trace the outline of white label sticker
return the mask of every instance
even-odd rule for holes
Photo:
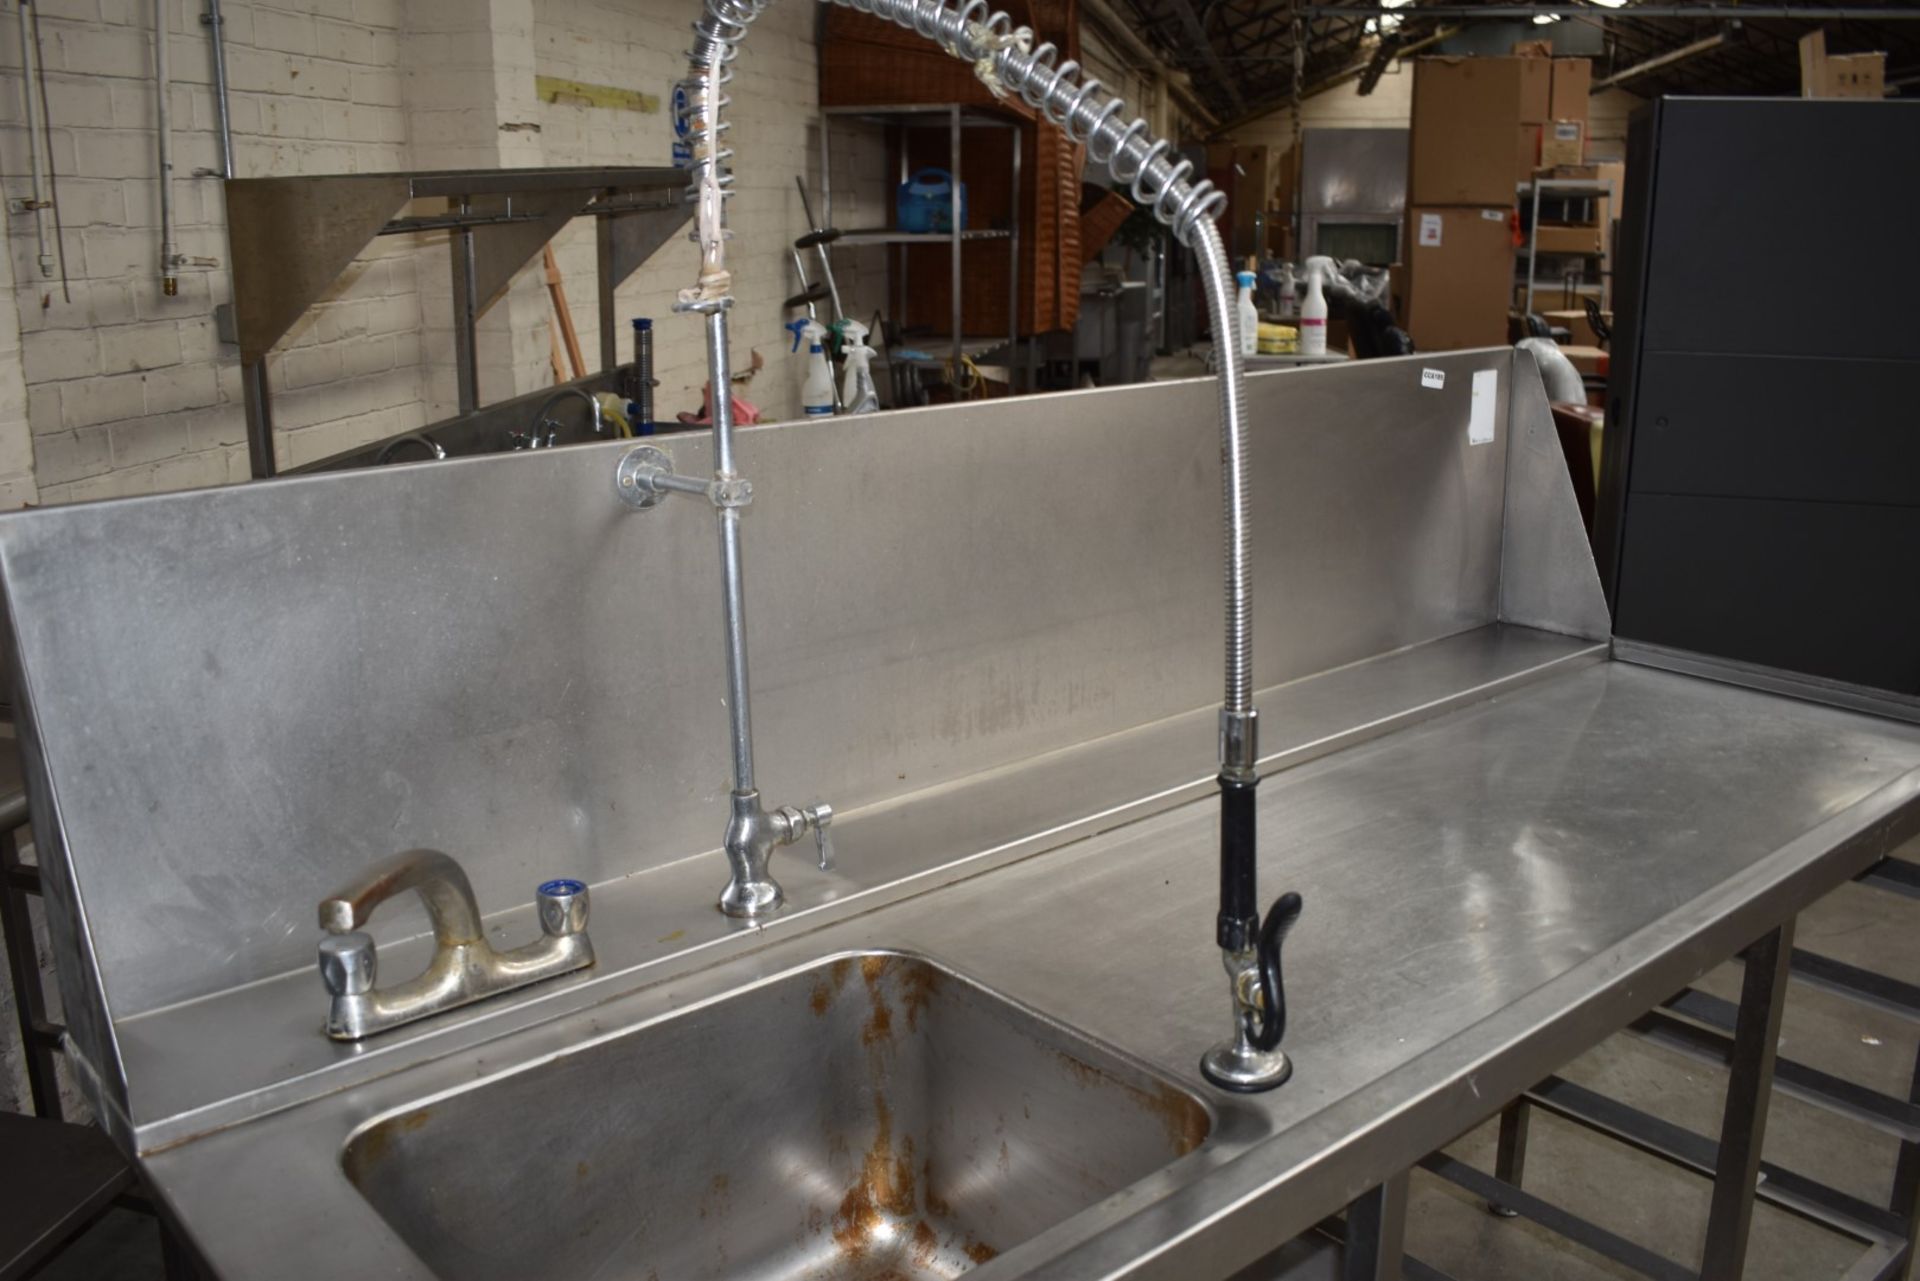
[[[1470,445],[1492,443],[1495,438],[1495,404],[1498,388],[1498,370],[1488,369],[1474,371],[1471,387],[1468,438]]]
[[[1509,215],[1504,209],[1489,208],[1480,210],[1480,215],[1483,220],[1498,222],[1508,221]]]
[[[1421,384],[1424,388],[1437,389],[1443,388],[1445,383],[1445,374],[1443,370],[1427,368],[1421,371]]]
[[[1437,247],[1442,245],[1442,220],[1439,214],[1425,213],[1420,216],[1418,243],[1422,246]]]
[[[1579,122],[1567,121],[1569,122],[1554,122],[1554,136],[1556,141],[1565,142],[1580,141],[1582,127]]]

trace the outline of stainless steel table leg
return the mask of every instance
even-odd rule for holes
[[[471,227],[454,231],[449,240],[452,274],[452,299],[458,412],[471,415],[478,407],[479,384],[477,342],[477,322],[480,304],[476,296],[477,284],[474,236]],[[471,205],[463,197],[460,207],[461,214],[470,212]]]
[[[1751,946],[1745,955],[1745,973],[1716,1165],[1716,1171],[1701,1272],[1702,1281],[1738,1281],[1743,1272],[1772,1087],[1792,946],[1793,922],[1789,921]]]
[[[1401,1171],[1353,1202],[1348,1208],[1342,1281],[1401,1281],[1404,1235],[1410,1172]]]
[[[1501,1181],[1517,1188],[1523,1185],[1532,1106],[1522,1097],[1501,1112],[1497,1142],[1495,1175]],[[1517,1217],[1517,1211],[1496,1202],[1488,1202],[1490,1213],[1507,1218]]]
[[[1908,1244],[1906,1261],[1896,1275],[1899,1281],[1911,1281],[1920,1275],[1920,1263],[1915,1258],[1920,1255],[1920,1242],[1915,1239],[1920,1233],[1920,1141],[1908,1140],[1902,1142],[1896,1165],[1890,1208],[1903,1221]],[[1920,1107],[1920,1052],[1917,1052],[1908,1101]]]
[[[265,355],[253,361],[242,361],[241,370],[251,474],[254,479],[273,477],[277,471],[273,439],[271,396],[266,369]]]

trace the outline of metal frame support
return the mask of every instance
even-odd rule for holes
[[[1524,1216],[1647,1277],[1670,1281],[1735,1281],[1743,1270],[1756,1200],[1861,1243],[1867,1248],[1847,1272],[1848,1281],[1916,1281],[1920,1274],[1920,1064],[1918,1052],[1906,1100],[1777,1056],[1785,992],[1793,979],[1909,1020],[1920,1020],[1920,987],[1793,947],[1794,922],[1789,920],[1747,949],[1739,1005],[1687,987],[1629,1025],[1643,1038],[1686,1057],[1728,1066],[1729,1080],[1718,1141],[1555,1077],[1548,1077],[1502,1111],[1495,1176],[1475,1169],[1442,1152],[1431,1154],[1420,1166],[1485,1200],[1495,1214]],[[1531,1109],[1538,1108],[1714,1181],[1702,1266],[1698,1274],[1521,1190]],[[1898,1138],[1900,1146],[1887,1201],[1868,1201],[1761,1159],[1770,1100],[1776,1090]],[[1854,878],[1865,886],[1909,897],[1920,896],[1920,866],[1888,857]],[[1432,1271],[1408,1259],[1409,1276]]]
[[[266,370],[266,359],[263,355],[258,360],[242,361],[241,370],[246,427],[252,475],[254,479],[270,478],[278,472],[274,448],[270,386]]]
[[[1022,155],[1022,130],[1015,129],[1011,131],[1011,209],[1009,247],[1008,285],[1011,302],[1009,307],[1007,367],[1009,388],[1032,392],[1034,386],[1030,377],[1022,386],[1017,386],[1015,380],[1020,331],[1019,309],[1020,305],[1019,280],[1021,248],[1020,244]]]
[[[24,793],[18,792],[0,800],[0,928],[4,928],[9,973],[14,995],[31,1099],[37,1116],[54,1120],[62,1120],[55,1056],[63,1029],[47,1019],[31,919],[26,901],[27,895],[40,893],[38,869],[20,862],[17,835],[28,819]]]
[[[1410,1171],[1402,1170],[1351,1203],[1347,1213],[1342,1281],[1400,1281],[1403,1271],[1405,1224],[1409,1194]]]
[[[1911,1281],[1920,1274],[1920,1245],[1915,1241],[1920,1235],[1920,1140],[1909,1139],[1901,1143],[1895,1169],[1889,1208],[1904,1224],[1906,1242],[1904,1263],[1893,1273],[1897,1281]],[[1917,1050],[1909,1094],[1909,1102],[1920,1108],[1920,1051]]]
[[[953,379],[960,380],[963,357],[963,281],[962,262],[964,228],[961,203],[963,186],[961,174],[962,152],[962,109],[957,103],[948,107],[949,162],[951,179],[950,202],[950,283],[951,319],[953,338],[952,353]],[[1015,222],[1019,216],[1016,205]],[[1017,308],[1017,297],[1013,304]]]
[[[1495,1177],[1503,1183],[1515,1188],[1523,1188],[1526,1153],[1530,1135],[1531,1105],[1524,1097],[1511,1103],[1501,1111],[1496,1149]],[[1497,1216],[1509,1218],[1517,1217],[1518,1211],[1492,1199],[1488,1204],[1489,1211]]]
[[[1770,1101],[1791,958],[1794,922],[1790,919],[1748,949],[1723,1118],[1701,1272],[1702,1281],[1739,1281],[1743,1273]]]
[[[452,303],[458,411],[463,414],[473,413],[479,406],[479,377],[477,355],[477,265],[472,228],[460,228],[451,236]],[[464,216],[471,212],[471,203],[462,197],[458,211]]]

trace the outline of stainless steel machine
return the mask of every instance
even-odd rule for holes
[[[775,794],[832,796],[835,861],[783,864],[784,906],[749,920],[715,911],[730,774],[712,526],[680,509],[636,515],[620,497],[621,442],[346,472],[0,517],[0,564],[22,739],[74,1059],[103,1119],[214,1272],[225,1277],[851,1276],[886,1265],[1045,1278],[1224,1277],[1346,1208],[1348,1276],[1392,1275],[1408,1169],[1471,1126],[1526,1100],[1559,1065],[1739,951],[1751,949],[1703,1276],[1736,1278],[1755,1198],[1783,1194],[1757,1174],[1794,913],[1920,831],[1920,727],[1620,661],[1537,374],[1527,354],[1493,349],[1248,378],[1262,875],[1307,901],[1286,950],[1288,1084],[1254,1096],[1214,1088],[1197,1066],[1227,1016],[1216,938],[1220,443],[1206,380],[741,429],[735,447],[754,480],[749,622],[759,784]],[[314,907],[397,852],[439,849],[465,868],[488,943],[504,951],[538,935],[531,890],[559,879],[591,888],[593,965],[348,1042],[329,1038]],[[428,968],[436,940],[404,894],[365,921],[386,983]],[[1912,1220],[1880,1210],[1868,1261],[1900,1267]],[[707,440],[662,438],[673,475],[713,473]],[[1494,1199],[1538,1213],[1510,1163]]]

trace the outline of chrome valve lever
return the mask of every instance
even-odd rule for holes
[[[832,871],[834,864],[834,852],[829,830],[833,816],[832,807],[823,801],[801,809],[802,816],[811,826],[814,833],[820,871]]]

